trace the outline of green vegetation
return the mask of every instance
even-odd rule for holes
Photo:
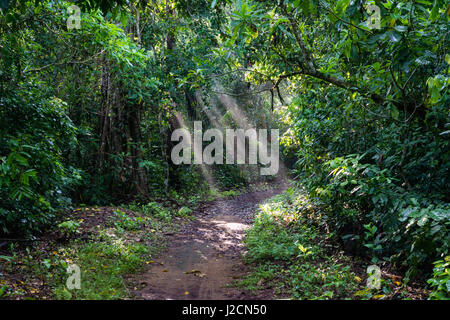
[[[245,262],[251,266],[252,272],[234,285],[255,292],[269,290],[278,298],[317,300],[315,299],[422,299],[428,296],[432,299],[446,299],[448,276],[448,260],[436,262],[433,279],[427,280],[435,290],[428,293],[411,287],[409,278],[391,274],[387,266],[380,261],[372,258],[370,254],[360,257],[346,255],[339,243],[339,235],[329,223],[329,219],[324,208],[308,196],[305,190],[294,187],[282,194],[274,197],[261,206],[255,218],[254,226],[247,231]],[[374,244],[373,236],[377,230],[374,226],[366,225],[364,245],[373,252],[378,252],[378,244]],[[377,265],[381,267],[379,277],[372,268]],[[367,285],[375,280],[373,287]]]
[[[351,271],[351,261],[339,252],[330,251],[330,241],[334,237],[325,232],[319,217],[309,217],[305,212],[297,211],[298,206],[304,207],[305,197],[300,193],[290,188],[286,193],[273,198],[262,206],[255,219],[254,225],[248,232],[246,240],[248,251],[245,257],[246,262],[255,264],[255,270],[237,285],[253,290],[260,289],[267,287],[272,288],[277,296],[301,299],[335,299],[351,297],[357,287],[356,275]]]
[[[142,269],[142,262],[148,250],[148,248],[142,244],[122,244],[116,241],[109,243],[92,243],[74,248],[73,256],[76,257],[76,262],[82,269],[90,271],[82,273],[83,279],[83,287],[79,290],[67,290],[65,282],[67,276],[66,269],[55,271],[57,274],[53,276],[56,286],[54,293],[56,299],[117,299],[127,297],[129,294],[122,276]]]
[[[446,256],[444,260],[439,260],[434,263],[433,276],[428,282],[433,288],[429,298],[436,300],[450,300],[449,291],[450,293],[450,273],[449,269],[450,265],[450,257]]]
[[[288,80],[287,92],[291,93],[290,100],[277,110],[286,130],[282,140],[287,161],[294,164],[297,180],[301,182],[309,196],[321,210],[326,222],[342,244],[350,253],[371,257],[374,263],[393,266],[405,273],[407,279],[427,278],[431,275],[433,262],[448,255],[450,214],[449,199],[449,98],[448,94],[450,57],[447,51],[449,44],[448,32],[449,8],[445,1],[424,2],[400,1],[371,1],[381,9],[380,28],[368,29],[366,22],[369,16],[359,1],[285,1],[276,6],[268,1],[238,1],[233,20],[236,37],[229,40],[246,49],[256,74],[252,76],[252,81],[271,79],[276,89]]]
[[[3,270],[7,273],[14,272],[20,275],[19,287],[16,281],[11,281],[16,286],[8,287],[9,281],[3,283],[2,295],[9,298],[19,298],[24,296],[29,298],[76,299],[119,299],[129,297],[132,289],[127,281],[129,275],[143,270],[146,265],[153,262],[154,257],[158,256],[165,245],[164,233],[176,230],[166,220],[134,212],[110,208],[103,209],[87,208],[77,213],[83,213],[85,217],[101,215],[102,225],[96,225],[84,219],[69,220],[59,224],[57,229],[63,233],[63,238],[70,242],[66,243],[50,241],[34,249],[27,247],[24,254],[18,254],[18,249],[10,249],[16,256],[8,258]],[[79,265],[83,285],[78,290],[69,290],[65,284],[68,278],[67,267],[73,264]],[[76,237],[82,230],[89,230],[89,241]]]
[[[246,239],[248,263],[255,265],[255,272],[242,282],[254,290],[270,283],[278,295],[299,298],[351,298],[357,288],[361,298],[411,296],[389,292],[399,279],[382,283],[381,293],[365,289],[356,281],[352,263],[379,266],[383,271],[401,275],[403,289],[418,282],[433,300],[449,297],[448,262],[450,239],[449,171],[450,167],[449,25],[450,7],[447,1],[372,0],[368,1],[330,0],[241,0],[61,1],[47,0],[29,1],[8,0],[0,2],[0,297],[10,296],[14,288],[8,287],[4,270],[16,270],[13,264],[28,258],[31,270],[40,243],[53,243],[53,235],[63,242],[56,246],[67,258],[103,272],[89,275],[93,288],[69,295],[61,283],[49,281],[57,298],[119,298],[127,295],[122,275],[139,271],[150,249],[137,242],[126,242],[127,236],[152,237],[162,228],[176,226],[179,219],[191,218],[202,201],[236,197],[254,183],[277,183],[288,174],[297,186],[263,207]],[[172,133],[181,126],[192,131],[194,121],[201,121],[204,129],[259,128],[280,129],[281,161],[280,177],[259,176],[259,164],[176,165],[171,161]],[[78,208],[108,205],[107,219],[80,221]],[[62,270],[67,266],[47,253],[37,270]],[[67,9],[74,4],[81,9],[79,28],[68,25],[74,14]],[[374,17],[366,5],[377,6],[381,15]],[[102,236],[101,246],[94,244]]]

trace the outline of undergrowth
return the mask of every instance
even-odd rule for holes
[[[245,243],[247,251],[244,256],[245,262],[251,266],[251,273],[235,284],[256,294],[260,290],[271,290],[277,298],[305,299],[422,299],[428,296],[432,299],[443,299],[446,295],[448,276],[445,267],[447,260],[437,262],[433,278],[427,282],[435,289],[430,293],[425,283],[419,285],[411,282],[407,276],[400,276],[381,260],[375,261],[369,257],[348,256],[339,243],[339,237],[327,220],[326,211],[306,196],[303,190],[296,188],[289,188],[285,193],[275,196],[264,203],[256,214],[254,224],[247,232]],[[368,267],[380,270],[377,286],[370,286],[374,273],[368,271]],[[367,245],[372,244],[371,236],[364,240]],[[371,226],[367,226],[369,236]]]
[[[272,288],[276,296],[298,299],[332,299],[349,297],[356,289],[360,280],[351,270],[349,259],[340,253],[329,249],[328,239],[332,238],[331,234],[324,233],[313,221],[305,217],[295,209],[295,203],[302,200],[300,195],[291,188],[285,193],[274,197],[261,206],[255,218],[254,226],[248,231],[245,242],[248,250],[244,258],[246,262],[253,265],[253,272],[242,280],[238,285],[252,291],[268,288]]]

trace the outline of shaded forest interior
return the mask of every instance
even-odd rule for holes
[[[180,207],[189,214],[200,199],[239,190],[258,183],[276,185],[290,179],[293,185],[282,200],[299,222],[279,225],[295,233],[300,223],[315,225],[346,252],[399,272],[409,281],[419,281],[432,292],[430,298],[446,299],[450,290],[449,257],[450,234],[449,175],[450,99],[448,92],[450,80],[449,28],[450,6],[446,0],[422,1],[203,0],[31,1],[0,1],[0,251],[0,262],[10,262],[11,238],[29,242],[44,237],[55,229],[71,230],[71,211],[81,207],[127,206],[131,210],[145,208],[167,223]],[[259,170],[264,164],[173,164],[171,152],[177,142],[170,138],[175,129],[184,128],[194,131],[194,121],[201,121],[203,129],[278,129],[280,133],[280,168],[277,176],[262,176]],[[253,262],[267,256],[257,250],[264,234],[262,221],[248,234]],[[297,241],[287,234],[286,243]],[[297,242],[294,249],[303,252]],[[174,205],[173,212],[164,207]]]

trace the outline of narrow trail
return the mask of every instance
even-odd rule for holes
[[[281,192],[283,188],[247,193],[231,199],[219,200],[212,202],[195,215],[196,219],[179,232],[169,237],[169,247],[166,253],[157,261],[142,275],[139,281],[140,289],[134,292],[135,298],[155,300],[181,299],[199,299],[203,300],[214,299],[218,300],[261,299],[271,298],[271,293],[262,293],[258,296],[246,294],[237,288],[226,286],[243,276],[246,271],[246,266],[242,263],[243,241],[246,229],[250,226],[257,208],[264,200]]]

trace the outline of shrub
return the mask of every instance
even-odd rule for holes
[[[443,261],[441,260],[434,262],[433,277],[427,281],[433,289],[430,294],[429,298],[433,300],[435,299],[440,300],[450,300],[450,256],[446,256]]]
[[[58,209],[66,207],[70,204],[70,200],[67,196],[68,190],[77,180],[78,175],[75,170],[64,165],[62,155],[65,146],[75,142],[75,128],[65,112],[66,104],[59,99],[43,97],[39,92],[39,86],[29,85],[22,88],[16,88],[14,92],[8,91],[0,93],[0,147],[0,233],[7,234],[19,234],[30,235],[39,231],[42,226],[48,224],[55,215]]]

